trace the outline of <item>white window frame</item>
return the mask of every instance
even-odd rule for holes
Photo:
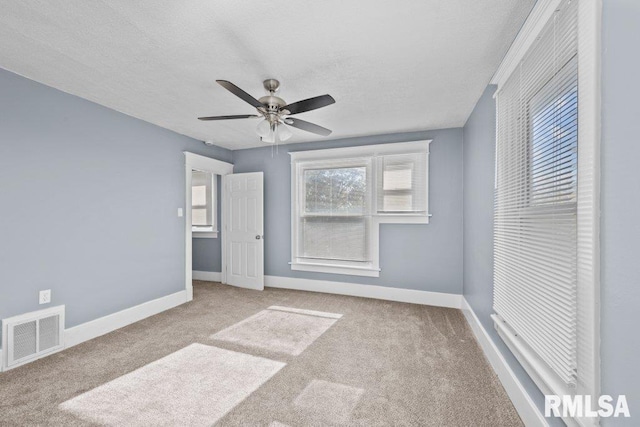
[[[212,174],[211,202],[207,204],[206,208],[210,209],[212,218],[212,225],[207,227],[192,225],[193,238],[218,238],[218,232],[219,234],[218,226],[217,203],[218,194],[217,187],[217,174],[207,171],[202,171],[194,168],[192,171],[203,172]],[[208,229],[203,229],[204,228],[210,228]]]
[[[379,246],[379,224],[428,224],[430,216],[429,211],[429,187],[428,183],[429,169],[429,145],[433,140],[419,141],[326,149],[313,150],[297,152],[290,152],[291,160],[291,269],[297,271],[301,271],[373,277],[379,277],[380,273]],[[322,260],[315,261],[303,260],[297,257],[297,247],[300,235],[298,218],[302,203],[299,186],[300,178],[298,174],[299,166],[302,162],[336,162],[342,159],[368,159],[371,163],[370,174],[367,178],[368,183],[371,187],[369,206],[371,217],[369,235],[369,253],[372,261],[363,266],[362,263],[351,263],[343,261],[329,262]],[[411,153],[424,153],[426,157],[426,211],[422,213],[377,213],[377,199],[378,173],[377,160],[380,156]]]
[[[498,333],[536,384],[544,394],[569,394],[599,396],[601,391],[600,366],[600,251],[599,236],[600,187],[601,99],[601,35],[602,1],[579,0],[578,25],[578,154],[578,191],[577,212],[579,237],[578,242],[577,302],[578,306],[578,350],[580,355],[577,368],[582,374],[575,390],[567,390],[555,383],[537,355],[533,353],[518,335],[496,316],[492,315]],[[497,96],[501,88],[509,78],[563,0],[540,0],[536,4],[490,83],[498,86]],[[598,425],[598,418],[562,418],[569,425]],[[582,187],[591,187],[591,191],[583,191]]]

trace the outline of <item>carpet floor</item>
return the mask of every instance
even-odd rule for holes
[[[287,364],[270,372],[268,379],[231,408],[219,413],[216,425],[223,426],[492,426],[522,426],[521,421],[499,381],[486,360],[460,310],[316,293],[269,288],[260,292],[196,280],[193,301],[98,338],[29,364],[0,374],[0,426],[29,426],[96,425],[66,408],[65,401],[82,402],[80,396],[110,382],[117,385],[119,377],[136,378],[136,370],[173,354],[195,343],[204,345],[202,352],[220,354],[216,348]],[[318,326],[312,321],[296,322],[308,332],[298,351],[282,351],[290,336],[283,336],[272,349],[265,338],[258,345],[252,345],[244,332],[239,339],[216,339],[216,334],[273,306],[342,314],[329,325]],[[95,393],[87,394],[92,410],[96,410]],[[194,369],[202,369],[203,359],[194,360]],[[205,403],[211,394],[201,393]]]

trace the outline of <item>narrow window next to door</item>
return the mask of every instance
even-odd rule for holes
[[[194,171],[192,173],[192,224],[193,238],[206,237],[215,238],[218,236],[216,208],[216,201],[217,197],[216,190],[216,176],[210,172]]]

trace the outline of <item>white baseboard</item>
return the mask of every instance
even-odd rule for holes
[[[461,309],[462,295],[456,294],[443,293],[397,288],[341,282],[295,278],[278,276],[265,276],[265,286],[269,287],[328,293],[393,301],[453,308]]]
[[[194,280],[198,280],[216,282],[220,282],[221,280],[221,272],[196,271],[192,271],[192,279]]]
[[[532,426],[548,427],[548,423],[520,382],[489,335],[464,297],[462,299],[462,311],[482,349],[501,382],[523,422],[527,427]]]
[[[94,338],[98,337],[177,306],[187,302],[186,289],[154,300],[143,303],[138,305],[79,325],[65,330],[65,348],[71,347]]]

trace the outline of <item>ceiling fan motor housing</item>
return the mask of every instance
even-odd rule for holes
[[[267,106],[269,110],[278,110],[287,105],[285,101],[283,99],[273,95],[269,95],[259,98],[259,102]]]
[[[259,98],[259,102],[265,105],[266,115],[264,116],[272,122],[277,121],[280,115],[286,114],[287,112],[281,109],[288,104],[281,98],[273,95],[267,95]]]

